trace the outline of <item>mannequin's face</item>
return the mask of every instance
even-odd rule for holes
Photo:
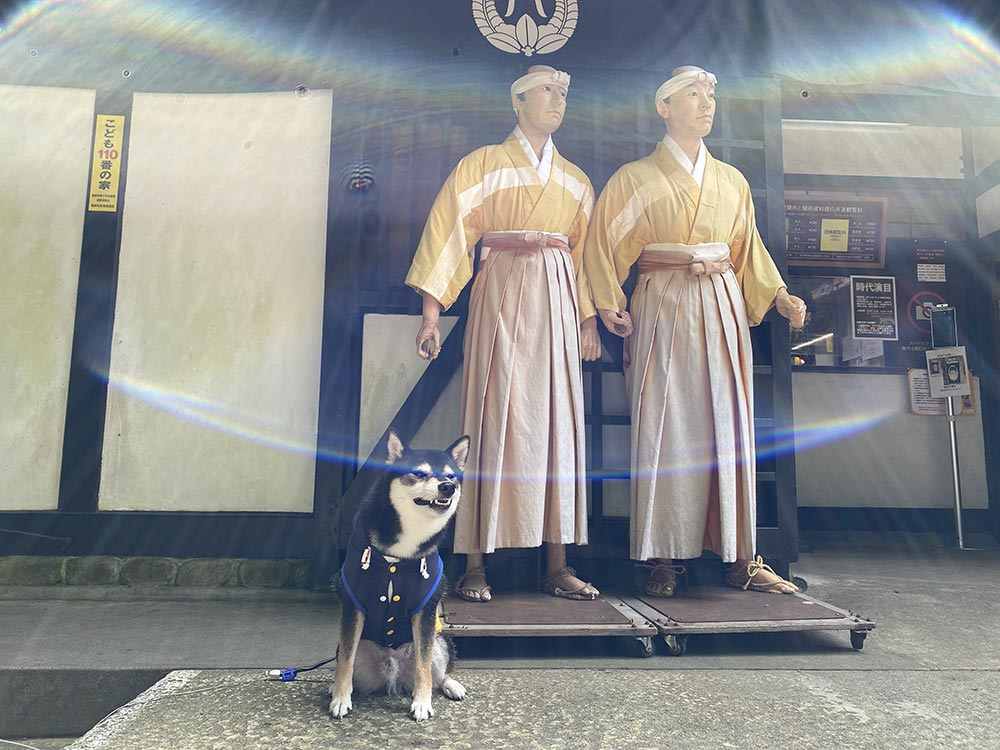
[[[541,135],[550,135],[558,129],[562,122],[566,107],[567,89],[557,84],[544,84],[530,89],[524,93],[524,102],[515,96],[512,101],[518,114],[518,124],[527,136],[529,131]]]
[[[716,105],[714,84],[698,81],[671,95],[669,103],[663,99],[657,104],[658,110],[665,121],[668,133],[674,138],[705,138],[710,132],[713,124]]]

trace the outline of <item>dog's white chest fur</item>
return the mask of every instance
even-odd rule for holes
[[[398,515],[402,531],[395,543],[384,550],[385,554],[401,558],[414,558],[422,544],[440,532],[447,524],[456,511],[461,491],[457,486],[447,509],[443,511],[415,503],[415,499],[433,502],[439,498],[436,479],[430,477],[425,481],[409,484],[401,479],[395,479],[390,484],[389,494],[391,503]]]

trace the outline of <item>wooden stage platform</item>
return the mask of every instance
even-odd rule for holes
[[[596,601],[574,601],[552,597],[536,592],[498,593],[489,603],[473,603],[451,596],[442,601],[443,633],[458,637],[511,637],[558,636],[623,637],[635,639],[639,656],[653,655],[653,637],[661,636],[669,652],[678,656],[685,652],[688,636],[697,634],[832,630],[848,631],[853,649],[860,649],[875,623],[804,594],[780,595],[746,592],[730,587],[706,585],[679,589],[673,597],[664,599],[642,595],[604,594]]]

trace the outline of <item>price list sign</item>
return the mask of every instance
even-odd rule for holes
[[[854,198],[810,196],[797,197],[788,195],[785,204],[787,256],[789,265],[810,266],[847,266],[863,268],[883,268],[885,263],[886,198]]]

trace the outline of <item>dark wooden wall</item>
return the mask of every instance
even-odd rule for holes
[[[901,111],[926,124],[947,124],[972,117],[991,123],[989,112],[956,96],[929,105],[912,96],[840,95],[829,87],[809,101],[797,100],[798,83],[786,80],[783,97],[771,64],[777,41],[766,24],[774,5],[760,0],[689,3],[641,0],[601,3],[581,0],[581,17],[574,38],[558,53],[532,59],[503,53],[488,45],[470,21],[469,0],[435,0],[434,7],[405,0],[276,3],[251,0],[243,3],[202,3],[187,33],[150,41],[150,30],[170,28],[122,9],[96,45],[87,13],[103,11],[96,3],[68,14],[41,14],[26,24],[11,23],[26,3],[0,4],[0,20],[11,35],[0,48],[0,83],[95,88],[100,113],[129,115],[133,92],[253,92],[328,87],[334,91],[319,453],[315,514],[97,513],[96,504],[105,386],[92,372],[108,369],[120,216],[87,216],[66,430],[63,483],[57,512],[0,513],[0,527],[57,537],[53,539],[0,533],[0,553],[209,555],[313,557],[321,576],[331,561],[330,532],[340,524],[337,505],[356,477],[356,438],[362,319],[367,312],[418,313],[420,299],[401,283],[433,197],[456,160],[476,146],[502,140],[515,123],[505,90],[530,62],[544,62],[570,71],[574,75],[566,121],[555,139],[561,151],[586,171],[598,191],[618,165],[647,154],[662,133],[650,96],[675,64],[697,63],[719,74],[720,113],[709,146],[717,156],[740,167],[752,185],[760,229],[783,268],[783,181],[780,146],[781,114],[807,118],[886,119]],[[793,456],[768,447],[790,427],[790,373],[785,322],[770,319],[754,331],[761,466],[761,540],[765,553],[790,561],[796,554]],[[622,523],[601,520],[600,481],[592,485],[597,528],[608,530],[594,554],[624,554]],[[590,415],[592,429],[602,426],[600,409]],[[415,398],[411,418],[429,405]],[[617,363],[588,366],[594,372]]]

